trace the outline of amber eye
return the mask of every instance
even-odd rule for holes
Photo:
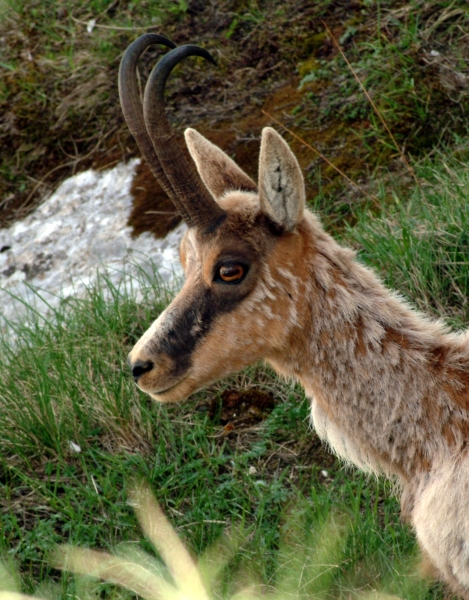
[[[218,275],[219,280],[228,283],[237,283],[242,280],[247,271],[247,270],[243,265],[239,264],[232,264],[228,265],[223,265],[219,268]]]

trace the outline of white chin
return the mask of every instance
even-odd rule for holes
[[[142,390],[146,392],[154,399],[159,402],[163,403],[168,402],[174,402],[185,399],[190,393],[190,391],[184,393],[182,385],[180,388],[180,384],[184,381],[185,378],[168,388],[161,391],[151,392],[152,391]]]

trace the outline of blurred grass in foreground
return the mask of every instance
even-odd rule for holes
[[[100,597],[99,590],[93,584],[93,579],[97,578],[118,586],[120,591],[115,591],[113,598],[128,598],[130,592],[148,600],[209,600],[214,597],[241,600],[253,600],[261,596],[271,600],[329,598],[334,590],[333,572],[339,569],[350,526],[344,515],[331,514],[319,527],[315,538],[304,532],[305,523],[298,519],[288,519],[288,532],[280,542],[280,559],[273,586],[267,587],[242,575],[229,594],[213,594],[225,567],[233,558],[246,535],[234,532],[215,541],[197,561],[193,559],[160,508],[146,485],[141,484],[131,491],[130,497],[145,535],[162,560],[132,545],[120,546],[114,554],[69,546],[59,546],[52,555],[52,563],[60,569],[71,571],[80,576],[78,596],[83,600],[96,600]],[[33,597],[20,595],[17,575],[0,563],[1,584],[0,600],[19,600]],[[356,599],[399,600],[399,597],[375,590],[348,590]],[[401,578],[407,585],[407,591],[425,592],[427,587],[424,582],[409,571]],[[57,586],[51,585],[48,592],[58,598]],[[309,539],[309,544],[305,544],[305,537]]]

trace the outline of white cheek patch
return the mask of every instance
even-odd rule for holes
[[[250,295],[244,302],[243,306],[246,311],[252,313],[257,313],[260,319],[264,318],[268,320],[271,320],[279,318],[272,310],[268,302],[269,300],[273,302],[276,300],[275,290],[276,286],[276,282],[271,277],[268,265],[265,264],[263,278],[258,280],[256,287]]]
[[[170,329],[174,320],[174,313],[170,311],[170,307],[165,309],[146,331],[138,341],[131,352],[137,354],[141,351],[144,350],[147,345],[153,343],[169,329]]]
[[[299,291],[299,277],[295,275],[287,268],[277,267],[276,270],[284,279],[288,280],[291,284],[291,291],[297,295]],[[294,265],[287,265],[292,267]]]
[[[298,311],[298,307],[297,305],[302,293],[304,297],[309,291],[305,283],[297,276],[293,274],[290,270],[278,266],[276,269],[279,275],[289,283],[285,287],[286,291],[291,297],[289,309],[287,317],[289,325],[294,326],[299,325]]]
[[[297,301],[300,296],[300,291],[299,278],[292,274],[287,269],[275,268],[275,276],[274,278],[268,264],[264,264],[262,278],[259,278],[256,287],[247,299],[243,302],[243,308],[246,312],[257,316],[257,323],[261,325],[266,324],[270,321],[275,321],[283,323],[286,327],[285,332],[285,336],[291,328],[299,325]],[[282,300],[281,306],[278,301],[280,296]],[[287,280],[282,283],[282,279]]]

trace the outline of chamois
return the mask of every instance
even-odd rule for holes
[[[221,150],[191,128],[184,135],[193,163],[182,154],[164,112],[164,87],[170,72],[184,57],[196,55],[215,62],[208,52],[192,44],[178,47],[162,36],[147,33],[130,45],[123,58],[119,75],[119,90],[125,118],[155,176],[171,198],[189,227],[181,243],[180,256],[186,277],[182,290],[131,350],[128,360],[137,386],[162,403],[181,400],[203,386],[263,359],[281,374],[300,381],[312,403],[312,419],[317,432],[341,457],[365,470],[396,476],[402,488],[401,503],[403,514],[414,526],[417,539],[435,574],[463,598],[469,599],[469,456],[466,444],[469,433],[469,341],[466,333],[450,333],[443,323],[426,318],[384,285],[372,271],[356,261],[354,251],[342,247],[325,232],[317,216],[306,208],[304,182],[298,162],[281,136],[269,126],[262,130],[258,185]],[[160,42],[173,48],[156,64],[146,84],[142,106],[136,80],[136,64],[147,46]]]

